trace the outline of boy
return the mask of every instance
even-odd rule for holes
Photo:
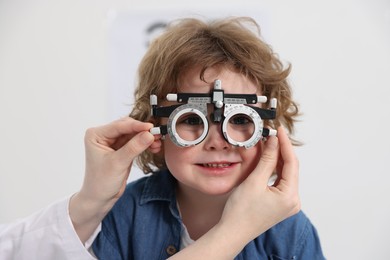
[[[233,18],[208,23],[193,19],[185,19],[173,24],[157,39],[152,43],[140,65],[135,105],[130,117],[99,129],[90,129],[86,136],[87,158],[86,179],[80,192],[73,197],[70,203],[70,214],[77,233],[82,241],[87,240],[103,218],[102,227],[92,246],[93,253],[100,259],[165,259],[169,257],[187,259],[203,257],[209,259],[324,259],[316,231],[304,214],[299,211],[300,207],[297,184],[298,164],[283,126],[291,133],[294,129],[294,120],[299,110],[292,99],[290,88],[286,80],[291,68],[285,69],[267,44],[260,40],[246,25],[250,24],[258,29],[257,24],[249,18]],[[125,187],[131,163],[137,153],[141,153],[139,163],[145,173],[154,173]],[[242,105],[243,98],[252,95],[267,98],[250,105]],[[278,137],[268,136],[268,141],[261,141],[256,135],[259,130],[266,136],[273,133],[269,128],[278,128]],[[101,155],[88,157],[88,147],[101,146]],[[104,163],[105,158],[113,155],[115,151],[123,154],[121,158]],[[273,186],[268,186],[268,180],[275,171],[277,178]],[[265,129],[260,123],[255,111],[265,117]],[[152,125],[140,122],[153,122],[155,138],[148,132]],[[189,98],[185,106],[183,100],[175,97],[177,93]],[[271,106],[276,113],[273,118],[267,108]],[[275,97],[278,102],[277,110],[271,101]],[[228,107],[232,107],[232,117],[227,116]],[[165,100],[169,93],[172,100]],[[97,191],[97,183],[103,183]],[[229,96],[234,101],[227,101]],[[239,136],[247,136],[241,140]]]

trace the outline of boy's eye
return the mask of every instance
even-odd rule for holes
[[[182,123],[190,125],[202,125],[203,123],[202,119],[199,116],[195,115],[190,115],[188,116],[187,116],[183,118],[179,121]]]
[[[236,125],[245,125],[251,123],[252,123],[252,121],[248,116],[244,115],[237,115],[233,116],[233,117],[229,119],[229,123]]]

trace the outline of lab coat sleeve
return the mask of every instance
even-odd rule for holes
[[[70,198],[66,198],[53,204],[42,210],[26,218],[18,220],[8,224],[0,225],[0,260],[10,259],[31,260],[37,259],[42,260],[53,260],[51,259],[62,260],[68,259],[77,260],[92,260],[96,259],[90,252],[90,245],[98,233],[100,226],[95,232],[85,245],[80,240],[75,231],[70,218],[68,208]]]

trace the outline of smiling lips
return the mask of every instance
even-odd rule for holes
[[[209,163],[205,164],[202,164],[203,167],[217,168],[221,168],[228,167],[232,164],[230,163]]]
[[[223,162],[210,162],[212,163],[207,163],[197,164],[202,166],[204,167],[211,168],[224,168],[232,166],[235,163]]]

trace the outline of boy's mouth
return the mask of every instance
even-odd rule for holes
[[[213,163],[207,163],[197,164],[203,167],[212,168],[224,168],[229,167],[234,164],[233,163],[225,162],[221,163],[217,163],[211,162]]]

